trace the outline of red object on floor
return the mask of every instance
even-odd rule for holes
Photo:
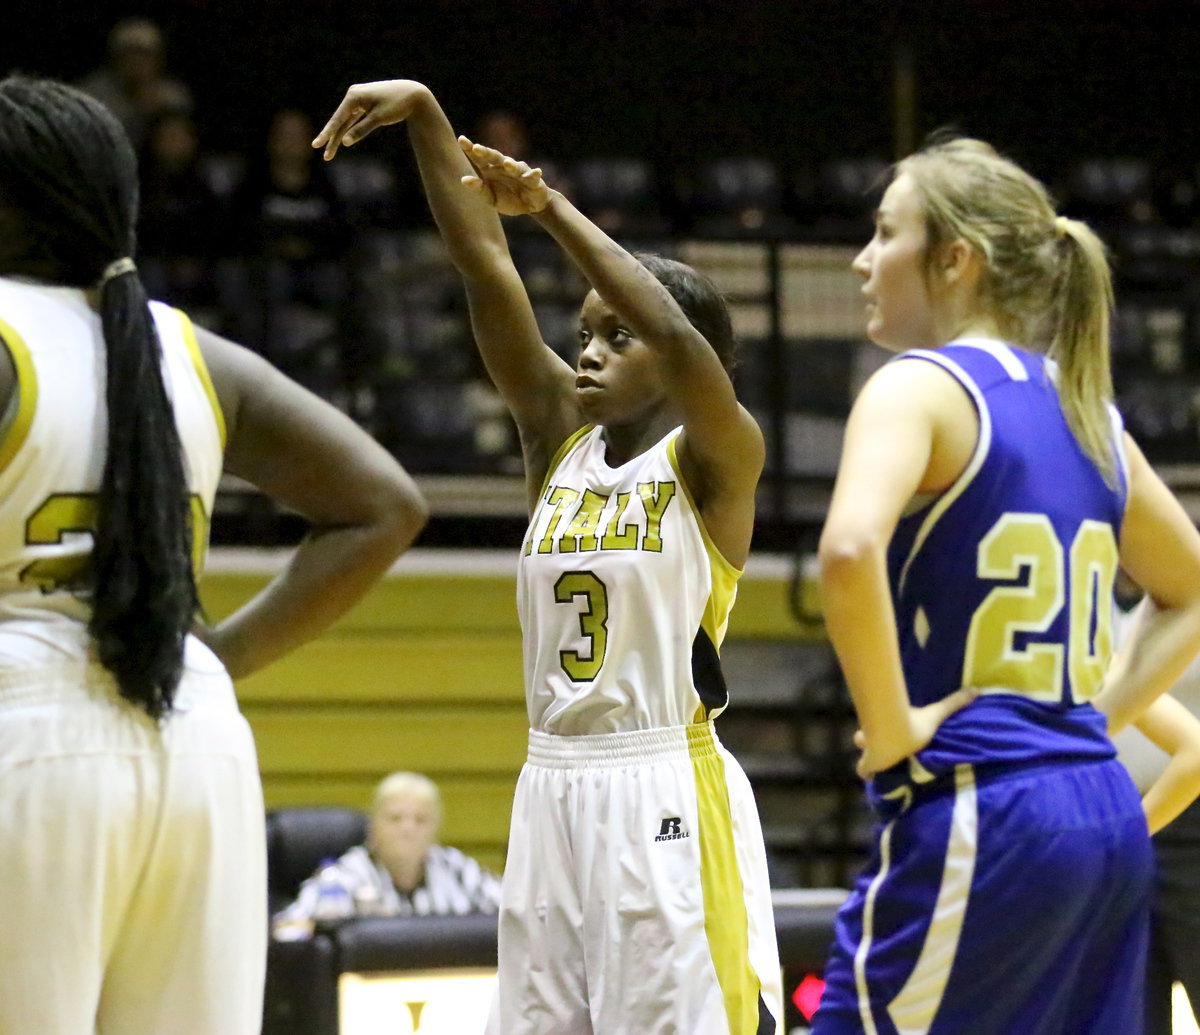
[[[825,981],[813,973],[805,976],[792,992],[792,1001],[806,1020],[811,1020],[818,1008],[825,985]]]

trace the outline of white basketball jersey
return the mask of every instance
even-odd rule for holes
[[[555,457],[525,539],[518,570],[518,606],[523,634],[526,690],[531,728],[561,736],[618,732],[689,724],[716,715],[728,702],[717,659],[740,574],[713,547],[681,475],[675,451],[679,429],[617,469],[606,464],[603,428],[588,426],[571,437]]]
[[[43,286],[0,277],[0,334],[12,357],[19,379],[14,411],[0,440],[0,667],[31,666],[87,658],[89,607],[80,587],[88,562],[107,445],[106,362],[100,316],[88,306],[82,289]],[[195,542],[194,561],[199,572],[206,547],[209,518],[221,471],[225,428],[217,401],[187,316],[158,302],[150,305],[163,352],[162,369],[184,452],[184,467],[190,490]]]

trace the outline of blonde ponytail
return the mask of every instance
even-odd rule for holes
[[[1113,303],[1111,275],[1103,244],[1084,223],[1057,215],[1044,185],[981,140],[958,138],[938,141],[898,163],[897,173],[910,175],[921,198],[927,228],[927,264],[942,244],[962,238],[982,257],[985,267],[980,284],[981,299],[1007,339],[1023,347],[1045,351],[1059,367],[1059,392],[1064,414],[1076,439],[1110,484],[1115,484],[1115,460],[1108,406],[1113,396],[1109,355],[1109,318]]]
[[[1095,461],[1110,484],[1116,479],[1112,424],[1107,411],[1113,397],[1109,344],[1110,316],[1114,302],[1111,272],[1104,244],[1087,225],[1079,221],[1059,216],[1055,221],[1060,253],[1059,273],[1054,293],[1054,321],[1049,355],[1059,365],[1059,393],[1066,419],[1084,451]]]

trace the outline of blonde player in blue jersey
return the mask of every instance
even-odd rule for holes
[[[183,313],[147,299],[133,259],[138,198],[135,155],[118,122],[98,101],[59,83],[15,77],[0,82],[0,916],[7,943],[0,957],[0,1035],[252,1035],[261,1029],[265,954],[266,876],[262,794],[251,732],[238,709],[230,677],[251,672],[316,634],[356,601],[421,529],[426,511],[415,486],[388,454],[347,419],[244,350],[192,326]],[[223,466],[311,519],[315,528],[269,588],[213,628],[198,621],[195,578],[207,546],[208,520]]]
[[[900,355],[871,378],[854,405],[820,552],[824,613],[860,719],[861,769],[880,822],[872,860],[840,915],[815,1034],[1056,1035],[1139,1031],[1151,869],[1146,812],[1105,731],[1136,717],[1174,682],[1200,647],[1200,535],[1121,426],[1112,402],[1107,330],[1113,290],[1102,244],[1083,223],[1057,216],[1042,185],[982,142],[960,139],[938,142],[899,163],[877,214],[875,235],[853,264],[864,283],[869,337]],[[1120,564],[1155,604],[1111,669],[1113,582]]]
[[[712,285],[680,262],[626,253],[543,181],[539,171],[455,135],[432,95],[418,83],[396,81],[353,86],[316,141],[329,156],[382,125],[406,120],[433,214],[466,286],[475,338],[490,374],[516,420],[524,453],[531,519],[520,558],[518,588],[530,725],[529,751],[514,803],[500,922],[499,998],[490,1029],[505,1035],[674,1031],[697,1035],[775,1033],[780,1015],[780,979],[762,837],[748,781],[713,732],[712,719],[728,702],[716,655],[751,541],[756,486],[765,455],[761,430],[738,402],[726,370],[733,344],[728,311]],[[544,344],[496,213],[531,215],[559,243],[592,285],[581,307],[579,355],[573,368]]]

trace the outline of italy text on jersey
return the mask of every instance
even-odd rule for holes
[[[637,550],[659,553],[663,547],[661,532],[662,520],[677,493],[675,481],[650,481],[637,484],[637,493],[619,491],[610,497],[586,488],[582,490],[552,484],[547,490],[524,546],[525,555],[618,550]]]

